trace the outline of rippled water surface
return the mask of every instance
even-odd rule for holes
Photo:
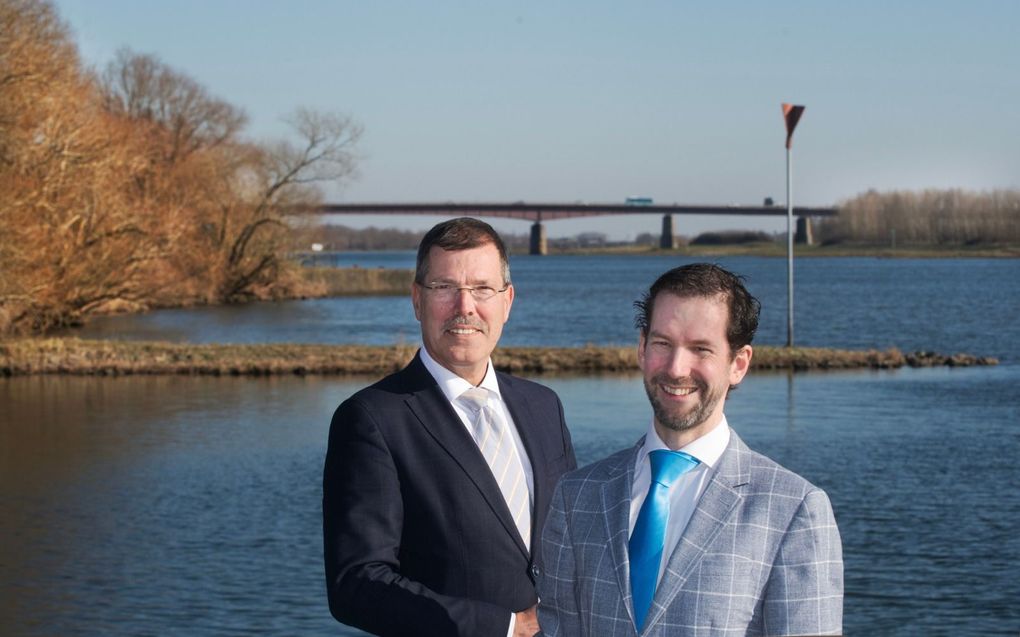
[[[3,635],[239,635],[358,635],[334,623],[326,607],[321,563],[320,474],[329,417],[335,405],[365,382],[333,379],[79,378],[0,379],[0,623]],[[1015,531],[1020,519],[1020,478],[1014,464],[1020,453],[1020,411],[1014,398],[1020,370],[1010,369],[914,370],[797,375],[755,373],[734,395],[727,408],[729,420],[747,442],[829,491],[843,536],[846,565],[846,630],[848,634],[1015,634],[1020,626],[1020,541]],[[632,444],[650,416],[638,377],[544,378],[561,395],[582,464]]]

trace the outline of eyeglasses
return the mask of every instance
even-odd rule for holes
[[[509,284],[498,290],[489,286],[458,286],[446,283],[434,283],[430,284],[418,284],[423,288],[429,290],[432,296],[439,302],[448,303],[452,302],[459,298],[461,290],[468,291],[474,300],[478,302],[485,302],[490,300],[497,294],[504,292],[509,288]]]

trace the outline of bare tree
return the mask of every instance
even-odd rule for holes
[[[142,122],[150,122],[169,138],[163,158],[167,163],[173,163],[197,151],[232,142],[246,123],[246,116],[242,111],[224,101],[210,96],[204,88],[191,78],[167,65],[151,55],[134,53],[129,49],[120,49],[101,77],[100,86],[106,108],[112,113]]]
[[[297,207],[311,205],[318,199],[317,183],[346,180],[354,174],[356,159],[354,148],[362,129],[348,117],[298,110],[289,120],[298,141],[258,145],[239,138],[246,119],[241,111],[212,96],[195,81],[149,55],[139,54],[123,49],[102,75],[101,88],[107,110],[115,115],[148,127],[152,161],[150,174],[138,184],[139,195],[152,202],[173,228],[178,249],[172,260],[183,275],[177,283],[193,279],[184,294],[196,294],[208,301],[234,301],[273,295],[273,288],[285,285],[289,264],[284,260],[288,224],[285,217]]]
[[[245,205],[223,224],[222,245],[225,259],[220,294],[221,300],[233,300],[251,295],[255,287],[266,282],[267,275],[280,272],[282,251],[287,248],[283,231],[289,228],[284,217],[302,208],[312,206],[321,199],[317,185],[326,182],[341,182],[355,175],[356,159],[355,147],[362,133],[361,126],[346,116],[300,109],[288,120],[297,135],[297,142],[283,141],[263,146],[252,153],[252,162],[243,168],[241,181],[248,196],[244,197]]]

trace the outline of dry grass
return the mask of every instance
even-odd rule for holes
[[[411,269],[359,268],[309,267],[302,270],[303,277],[311,291],[307,296],[324,296],[328,297],[345,296],[389,295],[409,295],[415,271]]]
[[[164,374],[222,375],[383,375],[401,368],[414,356],[416,346],[403,344],[390,346],[265,344],[247,345],[195,345],[158,342],[130,342],[65,338],[31,339],[0,340],[0,375],[66,374],[80,375]],[[780,348],[760,346],[755,348],[753,367],[763,369],[793,369],[797,370],[942,366],[995,365],[997,360],[961,354],[950,356],[931,353],[904,354],[896,350],[880,351],[852,351],[815,348]],[[566,373],[580,374],[634,372],[637,368],[635,347],[586,347],[580,348],[499,348],[492,357],[498,369],[521,374]]]

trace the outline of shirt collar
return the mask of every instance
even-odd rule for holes
[[[698,459],[700,463],[713,469],[728,445],[730,437],[730,429],[724,414],[719,423],[709,432],[679,449]],[[659,436],[655,429],[654,420],[650,423],[642,448],[637,457],[637,466],[640,467],[650,452],[659,449],[669,449]]]
[[[432,358],[425,347],[421,346],[418,351],[423,364],[436,381],[447,400],[452,403],[458,399],[464,392],[473,387],[471,383],[443,366]],[[497,397],[502,400],[496,375],[490,358],[487,364],[485,376],[479,386],[488,390]]]

